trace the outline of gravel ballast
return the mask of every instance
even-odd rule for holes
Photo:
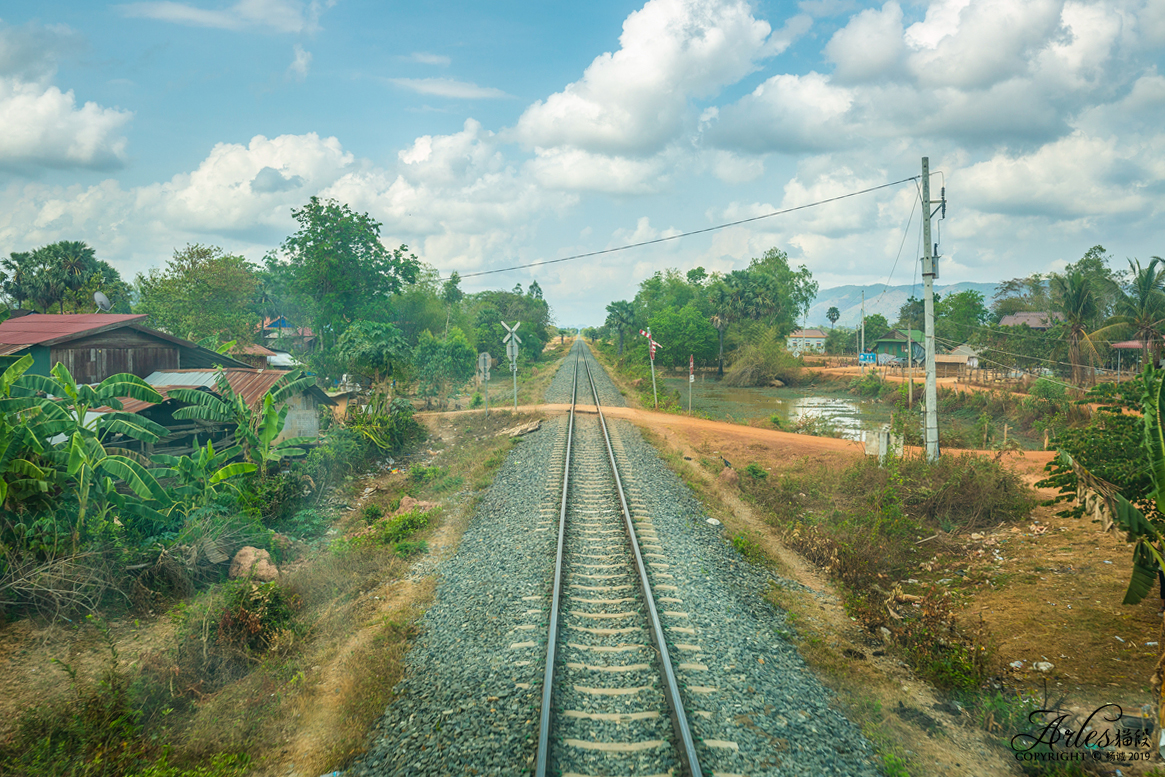
[[[425,616],[395,698],[373,732],[368,752],[349,768],[348,775],[517,775],[530,773],[536,746],[551,578],[567,419],[559,416],[523,438],[504,463],[453,557],[440,563],[435,603]],[[763,599],[774,576],[740,558],[683,484],[629,422],[607,420],[643,552],[651,545],[654,593],[705,775],[877,775],[875,751],[858,729],[831,706],[832,695],[807,668],[794,647],[780,636],[787,628],[783,614]],[[546,402],[568,403],[575,361],[573,351],[547,388]],[[603,404],[625,404],[614,385],[588,354]],[[580,375],[579,404],[593,401]]]

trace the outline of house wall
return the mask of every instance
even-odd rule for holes
[[[78,338],[52,346],[50,350],[49,359],[52,364],[63,363],[78,383],[97,383],[114,374],[129,373],[143,378],[154,371],[180,368],[179,352],[177,346],[127,327]]]
[[[276,442],[289,438],[305,436],[316,437],[319,432],[319,404],[317,400],[307,394],[301,393],[286,402],[289,409],[284,428],[281,434],[277,437]]]

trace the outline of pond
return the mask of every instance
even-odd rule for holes
[[[802,417],[817,417],[839,429],[846,439],[861,440],[863,431],[881,430],[891,419],[891,407],[878,401],[860,399],[842,391],[824,392],[819,389],[774,388],[770,387],[746,388],[728,386],[711,377],[697,376],[692,393],[693,412],[702,413],[712,418],[742,422],[754,419],[766,419],[776,413],[783,429],[792,429]],[[688,397],[687,376],[662,378],[660,390],[679,391],[686,409]]]

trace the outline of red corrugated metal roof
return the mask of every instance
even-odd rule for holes
[[[30,314],[17,318],[12,318],[0,323],[0,351],[5,354],[14,352],[29,346],[96,331],[123,326],[128,323],[142,321],[148,316],[140,314]]]
[[[261,345],[255,344],[236,347],[229,352],[236,355],[272,356],[275,355],[275,352]]]

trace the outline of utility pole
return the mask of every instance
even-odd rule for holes
[[[861,354],[865,353],[864,344],[865,323],[864,302],[865,293],[862,290],[861,315],[859,349],[859,361],[861,372],[864,376],[864,363],[861,362]]]
[[[929,171],[929,157],[922,157],[922,174],[921,178],[923,207],[923,236],[924,250],[922,274],[924,282],[924,334],[926,355],[925,360],[926,379],[925,388],[925,430],[926,452],[928,460],[934,463],[940,455],[937,413],[937,394],[936,377],[933,284],[936,273],[931,232],[932,202],[930,198]]]

